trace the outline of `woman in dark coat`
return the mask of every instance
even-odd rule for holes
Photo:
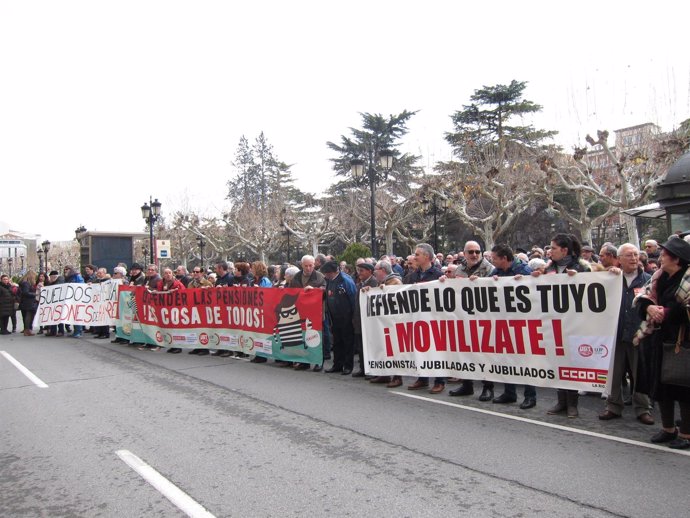
[[[574,275],[580,272],[591,272],[589,264],[580,257],[581,253],[581,245],[578,239],[574,236],[570,234],[556,234],[551,241],[551,260],[544,269],[544,274],[561,274]],[[557,389],[557,404],[547,410],[548,414],[553,415],[565,412],[568,418],[575,418],[579,415],[578,408],[579,397],[577,390]],[[532,275],[537,276],[541,274],[533,271]]]
[[[660,269],[653,276],[650,283],[636,301],[641,317],[645,320],[632,343],[639,344],[645,336],[650,335],[643,345],[651,348],[651,359],[648,372],[650,395],[658,404],[662,421],[662,430],[650,438],[652,443],[668,443],[669,447],[676,449],[690,449],[690,387],[665,384],[661,382],[661,366],[664,354],[663,342],[676,342],[681,328],[685,327],[685,341],[690,340],[690,330],[688,324],[688,303],[690,303],[690,244],[679,238],[673,237],[661,246]],[[680,430],[676,429],[674,418],[674,408],[677,401],[679,405],[681,417]]]
[[[36,284],[36,273],[30,269],[23,277],[19,283],[20,297],[19,308],[21,312],[24,329],[23,334],[26,336],[33,336],[33,321],[35,317],[38,305],[36,294],[37,287]]]
[[[11,334],[8,330],[9,321],[11,316],[16,313],[14,306],[16,299],[11,286],[9,276],[4,273],[0,278],[0,334],[3,335]]]

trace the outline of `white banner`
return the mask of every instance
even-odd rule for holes
[[[518,280],[511,278],[450,279],[422,284],[376,288],[360,294],[365,365],[366,373],[374,375],[442,376],[603,392],[614,351],[622,289],[622,277],[606,272],[566,275],[543,275],[537,278],[526,276]]]
[[[77,283],[67,283],[54,285],[41,288],[37,314],[38,324],[42,326],[61,324],[68,324],[94,326],[116,325],[117,319],[118,286],[122,283],[122,279],[111,279],[100,283],[91,284]]]

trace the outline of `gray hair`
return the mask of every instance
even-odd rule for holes
[[[308,260],[315,261],[315,260],[314,256],[310,255],[304,255],[301,259],[300,263],[302,263],[306,260]]]
[[[288,276],[293,277],[299,272],[299,269],[295,266],[291,266],[287,268],[284,273],[284,276]]]
[[[629,243],[626,243],[617,248],[613,245],[611,244],[607,244],[603,245],[600,251],[603,251],[608,254],[612,255],[612,257],[617,258],[620,253],[620,251],[622,247],[628,245],[633,246],[635,246]]]
[[[536,271],[546,266],[546,262],[543,259],[539,258],[534,258],[530,260],[529,259],[528,266],[531,270]]]
[[[376,268],[378,268],[382,270],[388,275],[392,274],[392,269],[391,265],[388,261],[384,261],[382,260],[377,263],[376,264]]]
[[[613,247],[611,244],[611,249],[612,247],[614,251],[613,250],[614,257],[616,257],[620,255],[622,255],[624,247],[625,248],[632,248],[639,253],[640,251],[637,246],[631,243],[625,243],[621,245],[616,249],[614,245]],[[608,247],[607,250],[608,252]]]
[[[421,243],[416,245],[415,249],[421,249],[429,258],[432,262],[435,258],[435,254],[433,248],[430,244],[425,243]]]

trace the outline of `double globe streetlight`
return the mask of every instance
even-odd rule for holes
[[[50,241],[46,240],[41,243],[41,247],[36,251],[39,259],[39,271],[44,271],[43,264],[43,260],[45,260],[45,268],[47,271],[48,265],[48,253],[50,249],[51,245]]]
[[[196,238],[197,243],[200,249],[200,265],[201,269],[205,272],[204,259],[204,248],[206,244],[206,242],[203,237],[204,236],[198,235]]]
[[[422,204],[426,215],[433,215],[434,249],[437,253],[439,250],[438,238],[437,221],[437,215],[445,212],[449,206],[449,201],[446,196],[434,192],[426,195],[422,199]]]
[[[153,201],[151,195],[150,198],[149,203],[146,203],[141,207],[142,217],[145,220],[149,227],[150,243],[149,242],[150,261],[151,265],[155,262],[154,257],[154,240],[153,227],[156,221],[159,219],[162,205],[157,198]]]
[[[361,185],[368,181],[370,189],[370,219],[371,249],[373,257],[378,258],[378,254],[376,240],[375,217],[375,193],[376,185],[385,180],[393,165],[394,152],[387,149],[382,149],[374,156],[370,155],[367,161],[357,158],[350,161],[351,173],[356,183]]]

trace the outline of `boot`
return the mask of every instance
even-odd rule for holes
[[[566,395],[566,391],[562,389],[557,389],[557,397],[558,399],[557,404],[547,410],[547,414],[552,415],[559,414],[566,411],[567,407]]]
[[[570,418],[575,418],[579,415],[577,406],[578,404],[579,395],[577,391],[572,390],[568,390],[566,393],[567,417]]]

